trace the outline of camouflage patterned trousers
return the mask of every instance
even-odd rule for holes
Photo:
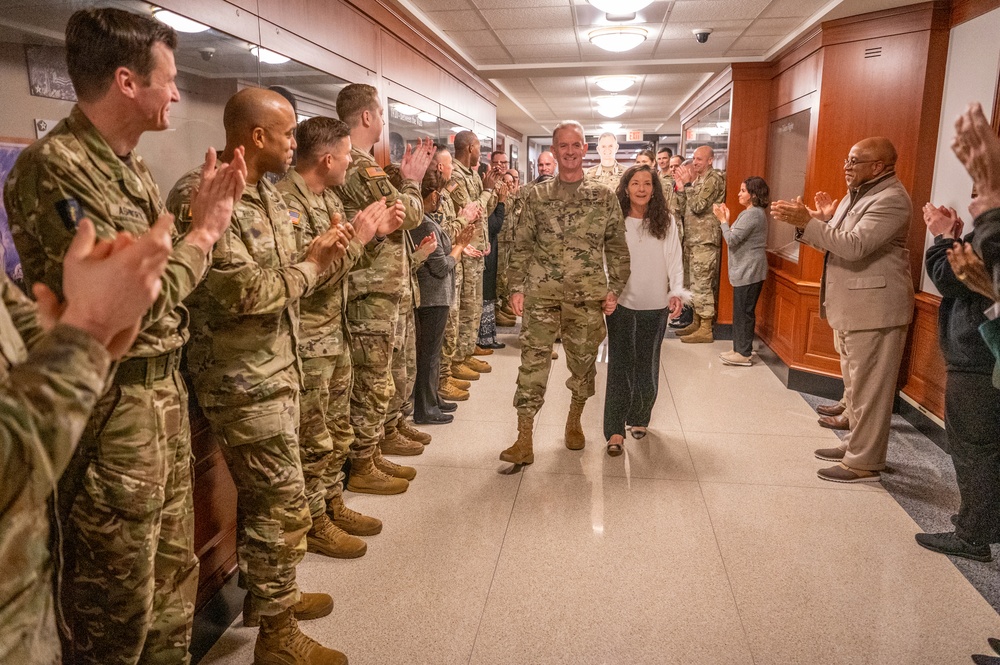
[[[521,357],[514,402],[518,415],[534,417],[543,404],[551,362],[551,352],[555,339],[562,333],[562,342],[571,376],[565,383],[575,398],[584,400],[595,394],[596,359],[599,345],[607,337],[601,301],[569,302],[536,299],[527,297],[524,304],[520,337]]]
[[[472,356],[478,339],[479,330],[483,307],[483,284],[484,262],[481,258],[477,259],[463,255],[462,259],[463,271],[463,280],[460,295],[459,327],[458,336],[458,352],[454,359],[455,362],[460,362]]]
[[[350,446],[349,457],[353,460],[370,458],[383,434],[383,428],[390,401],[393,395],[394,387],[391,371],[393,351],[393,331],[385,325],[388,321],[349,321],[353,382],[350,400],[350,417],[354,438]]]
[[[393,340],[393,352],[391,373],[393,381],[393,395],[388,404],[385,426],[392,429],[402,417],[401,409],[405,403],[411,399],[416,376],[416,339],[414,319],[415,315],[411,300],[407,299],[401,305]]]
[[[354,435],[350,420],[350,399],[352,380],[352,369],[349,353],[343,352],[335,356],[302,359],[303,374],[300,407],[299,443],[306,496],[312,518],[317,518],[325,512],[327,499],[339,494],[344,477],[343,469]]]
[[[497,244],[498,252],[497,283],[497,295],[498,301],[506,302],[510,296],[508,271],[510,259],[513,248],[513,242],[507,241],[499,238]]]
[[[72,635],[62,635],[64,662],[101,664],[187,663],[198,578],[198,561],[194,553],[194,523],[191,446],[187,388],[179,371],[163,379],[139,384],[113,385],[96,406],[72,462],[60,481],[59,512],[64,535],[62,605]]]
[[[237,516],[237,550],[240,579],[251,598],[252,607],[263,615],[274,615],[290,607],[300,599],[296,580],[296,567],[306,552],[306,534],[312,525],[306,498],[298,439],[299,416],[299,392],[288,388],[264,398],[237,405],[204,407],[204,412],[227,463],[238,493]]]
[[[459,328],[460,300],[464,276],[462,261],[457,261],[455,268],[456,288],[452,304],[449,309],[442,349],[442,355],[440,365],[440,380],[443,381],[452,376],[451,367],[452,362],[458,362],[463,359],[458,357],[459,346],[458,342]]]
[[[712,320],[715,315],[719,284],[719,265],[721,249],[721,245],[703,244],[683,244],[683,260],[685,272],[685,285],[692,293],[692,306],[696,314],[703,319]]]

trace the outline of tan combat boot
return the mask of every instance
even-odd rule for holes
[[[449,377],[446,382],[449,383],[454,387],[460,390],[466,391],[470,390],[472,383],[469,381],[453,378],[455,377]]]
[[[384,437],[379,441],[378,446],[382,453],[387,455],[414,456],[422,454],[424,450],[423,445],[404,436],[399,431],[397,427],[385,428]]]
[[[254,665],[348,665],[348,659],[343,653],[323,646],[302,633],[291,611],[287,610],[277,615],[262,617],[261,626],[254,649]]]
[[[394,478],[410,481],[414,479],[416,475],[416,469],[408,466],[399,465],[383,457],[380,451],[376,449],[372,457],[375,467],[385,474]]]
[[[452,364],[452,377],[457,379],[469,381],[477,381],[480,377],[480,373],[461,362]]]
[[[448,401],[467,401],[471,395],[467,390],[459,389],[449,381],[439,384],[438,394],[441,399]]]
[[[486,362],[472,356],[471,356],[465,360],[463,364],[479,374],[489,373],[492,371],[492,367]]]
[[[500,460],[510,463],[517,464],[533,464],[533,442],[532,438],[533,426],[533,417],[518,415],[518,436],[514,444],[500,453]]]
[[[397,431],[404,437],[412,441],[418,442],[423,445],[428,445],[432,440],[432,436],[417,429],[402,417],[397,424]]]
[[[681,338],[681,341],[685,343],[710,343],[714,341],[712,319],[702,319],[698,316],[699,327],[694,331]]]
[[[319,517],[313,519],[313,524],[307,535],[307,551],[320,554],[334,558],[349,559],[361,557],[366,553],[367,545],[363,540],[347,533],[333,524],[329,517],[325,513]]]
[[[326,513],[334,525],[350,535],[357,536],[371,536],[380,533],[382,529],[382,522],[376,518],[364,515],[349,508],[345,505],[342,494],[338,493],[328,499]]]
[[[555,360],[559,358],[559,352],[553,349],[551,353],[551,359]]]
[[[332,612],[334,605],[332,597],[323,593],[309,593],[301,592],[300,601],[293,606],[291,610],[297,620],[310,620],[325,617]],[[260,625],[261,616],[252,608],[251,595],[248,591],[245,597],[243,609],[243,623],[245,627],[256,627]]]
[[[496,325],[499,327],[516,327],[516,316],[506,313],[502,310],[498,310],[496,313]]]
[[[407,480],[390,476],[376,467],[372,458],[352,460],[352,467],[347,486],[348,490],[352,492],[382,495],[393,495],[405,492],[409,484]]]
[[[474,349],[473,354],[475,356],[486,356],[491,355],[494,353],[493,349],[489,349],[481,347],[477,344]]]
[[[566,447],[571,450],[582,450],[585,446],[585,436],[582,428],[581,419],[582,413],[586,402],[578,400],[574,398],[571,403],[565,426],[565,430],[564,434]]]
[[[679,337],[683,337],[691,334],[698,330],[701,324],[701,320],[698,314],[694,312],[691,324],[681,329],[675,331],[675,335]]]

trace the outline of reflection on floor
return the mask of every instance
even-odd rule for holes
[[[611,459],[604,454],[601,428],[606,364],[599,364],[597,390],[583,414],[588,446],[578,453],[564,448],[562,428],[569,401],[565,356],[553,362],[548,399],[535,424],[535,464],[516,470],[496,458],[516,435],[516,415],[511,405],[518,362],[517,338],[504,334],[508,347],[488,358],[495,370],[473,385],[471,401],[461,404],[452,425],[428,429],[435,437],[422,456],[400,460],[419,469],[408,493],[393,498],[346,494],[349,506],[385,520],[384,533],[368,539],[368,555],[349,562],[309,554],[297,570],[301,589],[331,592],[338,605],[329,617],[300,624],[306,633],[348,654],[352,664],[715,664],[929,664],[968,663],[970,653],[987,652],[986,637],[1000,635],[999,615],[968,580],[996,580],[997,564],[955,563],[917,546],[912,536],[922,529],[943,531],[958,502],[951,467],[941,450],[895,427],[885,484],[839,485],[817,480],[813,449],[833,445],[836,434],[818,427],[814,411],[798,393],[786,390],[765,365],[726,367],[716,358],[730,344],[684,345],[672,338],[664,342],[659,395],[648,437],[626,440],[626,455]],[[243,628],[238,618],[201,663],[251,663],[256,630]]]

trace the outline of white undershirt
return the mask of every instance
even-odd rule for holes
[[[632,217],[625,217],[626,239],[630,255],[631,274],[618,302],[629,309],[640,310],[662,309],[668,306],[670,297],[677,296],[686,302],[691,296],[683,287],[683,272],[682,253],[675,223],[671,223],[664,238],[658,239],[642,228],[643,220]]]

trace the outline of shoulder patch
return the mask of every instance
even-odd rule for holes
[[[387,177],[387,175],[381,167],[377,166],[371,166],[363,169],[365,173],[368,178]]]
[[[288,212],[289,218],[292,224],[296,226],[300,225],[300,220],[301,214],[297,211],[289,208]]]
[[[79,222],[84,216],[84,212],[79,202],[74,198],[68,198],[56,202],[55,205],[56,210],[61,220],[68,231],[73,232],[77,229]]]
[[[454,181],[450,181],[446,187],[446,190],[450,193],[454,191],[457,187],[458,186],[458,182],[453,180]]]

